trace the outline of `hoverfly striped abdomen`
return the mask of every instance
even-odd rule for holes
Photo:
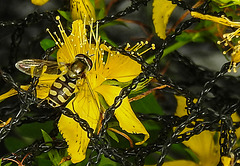
[[[75,57],[75,61],[71,64],[70,64],[68,68],[68,72],[66,74],[59,77],[58,77],[52,85],[50,89],[48,97],[49,97],[49,104],[54,107],[58,107],[64,104],[72,95],[76,87],[76,83],[77,79],[81,79],[85,77],[85,72],[90,70],[92,67],[92,62],[90,58],[83,54],[79,54]]]
[[[49,104],[54,107],[58,107],[64,104],[72,95],[76,87],[76,79],[69,79],[67,75],[66,74],[57,78],[53,84],[52,85],[50,89],[48,97],[49,97]]]

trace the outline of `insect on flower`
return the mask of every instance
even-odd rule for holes
[[[49,99],[49,104],[53,107],[57,107],[62,105],[70,98],[74,91],[76,87],[76,83],[78,79],[84,79],[85,77],[85,72],[91,70],[92,66],[92,62],[90,58],[86,55],[82,54],[78,54],[75,58],[74,62],[69,64],[65,64],[66,70],[66,71],[62,72],[67,74],[60,75],[51,86],[48,97]],[[57,74],[58,70],[59,67],[57,62],[53,61],[49,61],[36,59],[27,59],[17,62],[15,65],[17,69],[26,74],[31,75],[38,77],[40,77],[42,73],[53,74]]]
[[[73,22],[71,35],[67,35],[60,21],[60,17],[55,17],[59,22],[58,26],[61,36],[58,36],[56,32],[51,33],[49,30],[47,30],[59,49],[57,53],[57,62],[32,59],[19,61],[16,65],[21,71],[29,75],[39,77],[39,81],[36,87],[36,97],[43,100],[47,100],[53,107],[64,106],[83,119],[87,121],[90,127],[97,133],[103,115],[106,109],[114,103],[114,98],[121,93],[122,87],[110,82],[115,79],[120,85],[131,81],[141,73],[141,65],[129,57],[124,55],[117,51],[112,50],[110,46],[107,46],[105,42],[102,42],[98,32],[98,22],[96,25],[96,30],[93,29],[93,21],[86,23],[85,20],[77,20]],[[67,151],[71,158],[72,163],[78,163],[85,159],[88,146],[90,140],[86,131],[73,119],[62,114],[58,122],[58,128],[68,145]],[[133,112],[127,97],[122,100],[121,105],[116,109],[114,115],[119,123],[121,129],[133,134],[140,134],[144,135],[143,140],[135,143],[135,145],[141,145],[149,138],[149,134]],[[124,50],[135,56],[143,56],[148,50],[155,49],[155,45],[153,43],[149,49],[138,50],[145,46],[148,42],[140,42],[132,47],[128,44]],[[0,96],[2,100],[6,98],[17,94],[17,90],[11,89],[10,91]],[[22,85],[21,88],[25,90],[29,88],[29,85]],[[85,25],[89,25],[89,29],[85,29]]]

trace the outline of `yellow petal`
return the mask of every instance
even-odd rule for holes
[[[90,140],[87,136],[87,132],[82,129],[80,125],[71,118],[65,117],[67,116],[62,115],[58,123],[58,127],[63,136],[66,140],[68,145],[69,146],[67,150],[69,154],[71,157],[71,161],[74,163],[80,162],[85,159],[86,152],[88,144]],[[90,127],[94,129],[95,130],[98,124],[100,113],[99,108],[96,103],[98,102],[93,98],[93,97],[87,85],[88,84],[84,84],[75,98],[70,101],[67,106],[67,108],[68,108],[79,115],[79,117],[85,120],[89,123]],[[74,104],[74,109],[73,107]]]
[[[177,101],[177,108],[175,114],[177,116],[181,117],[187,115],[186,104],[186,98],[182,96],[175,96],[175,97]]]
[[[39,79],[39,82],[36,88],[37,92],[37,98],[44,99],[46,99],[49,93],[49,91],[51,87],[51,86],[55,80],[59,77],[59,75],[55,75],[47,74],[44,73],[44,75],[43,73]]]
[[[42,74],[40,78],[39,77],[39,81],[38,85],[41,85],[44,86],[42,85],[46,86],[51,87],[51,86],[53,83],[60,75],[44,74],[46,73]]]
[[[67,150],[70,156],[71,156],[71,160],[73,163],[77,163],[80,162],[85,159],[87,147],[90,140],[88,139],[87,134],[80,126],[80,125],[71,118],[69,118],[66,116],[62,115],[58,123],[58,127],[63,136],[66,140],[68,145],[69,146]]]
[[[204,131],[198,135],[195,135],[187,141],[182,142],[193,151],[198,157],[200,161],[200,164],[205,165],[217,165],[219,161],[220,157],[220,155],[219,148],[220,148],[219,144],[215,144],[214,141],[213,137],[215,133],[213,132],[208,131]]]
[[[232,117],[231,115],[233,122],[240,122],[240,118],[237,112],[233,113],[235,114],[232,114]],[[240,128],[236,129],[236,133],[235,131],[237,138],[240,138]]]
[[[70,2],[71,12],[72,20],[83,20],[87,19],[86,20],[87,25],[89,21],[91,21],[92,18],[95,23],[96,19],[95,10],[92,4],[89,0],[71,0]]]
[[[140,74],[141,70],[141,65],[136,62],[127,56],[125,56],[116,52],[112,51],[104,45],[102,44],[100,47],[106,51],[109,52],[108,55],[108,57],[105,65],[103,69],[102,70],[102,74],[105,78],[110,79],[116,79],[121,82],[125,82],[129,81],[133,79]]]
[[[176,4],[172,4],[172,2],[167,0],[154,0],[153,3],[153,21],[155,29],[155,30],[157,34],[161,39],[165,39],[166,37],[166,28],[168,21],[169,18],[172,12],[175,8],[177,6]]]
[[[12,89],[7,92],[1,95],[0,96],[0,102],[1,100],[5,100],[5,99],[18,94],[18,92],[14,89]],[[22,89],[27,90],[29,86],[30,85],[24,85],[26,86],[21,86]]]
[[[194,161],[184,160],[175,160],[177,161],[172,161],[166,162],[162,165],[164,166],[197,166],[199,165],[193,162]]]
[[[49,93],[49,87],[41,86],[37,86],[36,88],[37,94],[37,98],[42,99],[46,99],[48,97]]]
[[[41,6],[48,2],[50,0],[31,0],[31,2],[35,5]]]
[[[223,162],[223,166],[231,166],[231,164],[232,158],[231,158],[227,156],[222,156],[221,159],[222,164]]]
[[[137,134],[144,134],[145,136],[143,141],[136,143],[136,145],[139,145],[145,142],[149,137],[149,135],[145,128],[142,124],[138,119],[131,108],[128,98],[125,98],[122,103],[120,107],[115,110],[115,116],[117,119],[121,128],[126,131],[130,133]],[[102,95],[108,104],[108,105],[112,105],[114,101],[114,98],[120,94],[121,88],[113,86],[105,85],[103,85],[99,87],[95,90],[98,92]]]
[[[187,115],[187,113],[186,106],[187,108],[186,103],[186,98],[182,96],[175,96],[175,97],[177,101],[177,108],[175,114],[177,116],[181,117],[185,115]],[[197,99],[194,99],[193,102],[196,103],[197,101]]]

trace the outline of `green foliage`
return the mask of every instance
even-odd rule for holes
[[[72,22],[71,14],[70,11],[67,11],[57,10],[61,16],[67,20],[67,21]]]
[[[59,164],[64,156],[61,156],[59,152],[57,151],[59,150],[53,149],[49,151],[48,154],[50,160],[54,166],[59,166]],[[45,142],[47,143],[47,142],[51,142],[53,141],[51,137],[43,130],[41,130],[42,132],[43,137]],[[68,166],[72,163],[69,161],[65,161],[67,162],[64,162],[60,165],[63,166]],[[51,144],[49,143],[50,144],[46,144],[46,145],[51,146]]]
[[[51,39],[44,39],[41,41],[40,42],[41,47],[45,50],[43,51],[45,51],[50,48],[54,47],[55,46],[55,42]],[[57,58],[57,51],[54,51],[51,55],[52,57]]]

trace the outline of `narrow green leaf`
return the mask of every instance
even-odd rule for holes
[[[101,39],[106,41],[112,45],[112,46],[117,47],[117,44],[115,42],[108,38],[107,34],[102,30],[100,30],[100,33]]]
[[[104,18],[105,14],[105,8],[101,8],[98,13],[97,18],[97,19],[101,19]]]
[[[58,166],[60,161],[61,161],[61,157],[59,155],[58,151],[55,149],[53,149],[49,151],[48,154],[49,157],[54,166]],[[51,142],[52,140],[52,138],[43,130],[41,130],[42,132],[43,137],[45,142]],[[51,146],[51,144],[48,145]]]
[[[112,132],[114,131],[107,130],[107,132],[110,137],[117,142],[119,142],[119,140],[117,136],[116,137],[116,133]]]
[[[55,42],[51,39],[44,39],[41,41],[40,42],[41,47],[44,49],[45,52],[48,48],[50,48],[55,46]]]
[[[68,11],[57,10],[61,16],[67,20],[67,21],[72,22],[73,22],[72,18],[71,17],[71,13]]]

